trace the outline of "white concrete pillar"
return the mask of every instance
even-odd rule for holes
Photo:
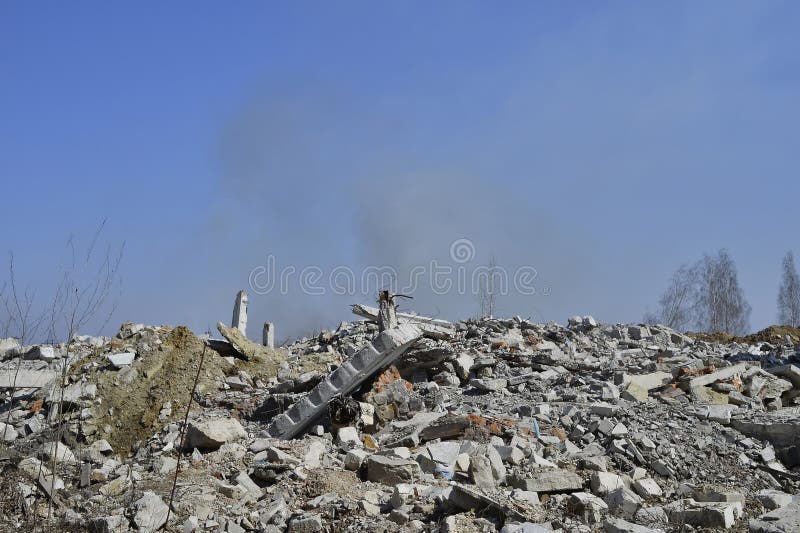
[[[263,346],[274,349],[274,323],[265,322],[263,328],[263,338],[262,342]]]
[[[247,316],[247,309],[248,297],[244,290],[240,290],[237,294],[234,306],[232,322],[231,327],[237,328],[246,338]]]

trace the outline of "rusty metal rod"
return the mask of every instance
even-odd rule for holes
[[[178,451],[178,455],[176,467],[172,485],[168,508],[167,517],[162,529],[167,528],[176,488],[178,475],[181,463],[182,454],[185,443],[186,430],[188,423],[188,419],[193,398],[195,394],[200,375],[203,362],[207,346],[206,340],[203,340],[203,347],[196,375],[192,389],[187,406],[180,438],[180,447]]]

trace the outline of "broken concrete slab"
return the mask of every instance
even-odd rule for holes
[[[414,500],[422,495],[429,487],[428,485],[401,483],[394,486],[394,489],[390,498],[389,502],[394,509],[401,509],[404,505],[413,504]]]
[[[669,517],[670,523],[678,525],[687,524],[697,527],[728,529],[734,526],[737,518],[743,513],[743,507],[741,502],[730,503],[722,502],[698,502],[690,498],[676,501],[664,506]]]
[[[590,524],[598,524],[609,509],[608,505],[600,498],[591,493],[583,492],[572,493],[568,502],[568,508],[575,514],[581,517],[582,520]]]
[[[246,472],[240,472],[235,476],[234,481],[244,488],[249,494],[256,498],[260,498],[263,494],[263,490],[250,478]]]
[[[570,492],[582,490],[584,486],[584,482],[582,478],[573,472],[561,469],[553,469],[549,470],[543,470],[533,473],[532,477],[513,477],[511,480],[511,485],[516,488],[533,492],[542,493],[547,493]]]
[[[634,340],[641,340],[651,335],[647,326],[643,325],[632,325],[627,328],[627,332],[630,337]]]
[[[423,412],[416,413],[408,420],[394,420],[388,425],[380,430],[375,436],[382,446],[391,447],[403,445],[410,445],[415,446],[419,444],[422,439],[419,432],[428,427],[439,419],[447,414],[443,412]]]
[[[610,417],[615,415],[620,406],[606,402],[596,402],[598,403],[593,403],[590,407],[591,412],[599,415],[605,417]]]
[[[647,391],[653,390],[661,387],[671,382],[673,378],[671,373],[661,371],[645,374],[625,374],[623,378],[623,383],[629,387],[632,385],[636,386]]]
[[[647,499],[660,497],[663,493],[662,489],[654,479],[650,478],[642,478],[634,481],[632,485],[633,490],[641,497]]]
[[[760,491],[756,496],[756,499],[768,510],[774,510],[791,504],[793,500],[793,495],[780,491],[772,489],[765,489]]]
[[[711,485],[713,486],[704,486],[694,491],[693,498],[698,502],[738,502],[745,503],[745,496],[741,492],[718,487]]]
[[[661,529],[652,528],[633,523],[617,517],[608,517],[603,522],[603,529],[605,533],[665,533],[665,530]]]
[[[613,473],[600,471],[593,473],[590,479],[591,492],[599,496],[604,496],[616,489],[626,487],[622,477]]]
[[[349,449],[353,447],[361,447],[362,445],[359,434],[358,429],[352,426],[344,427],[338,429],[336,438],[336,442],[341,445],[346,449]]]
[[[527,519],[522,513],[514,509],[513,503],[509,500],[501,500],[466,485],[458,483],[453,483],[448,489],[448,503],[466,511],[477,510],[484,510],[493,513],[499,514],[510,519],[523,521]]]
[[[260,344],[252,342],[244,336],[238,328],[230,328],[226,326],[221,322],[218,322],[217,328],[220,333],[244,360],[272,360],[278,362],[286,357],[275,358],[278,352]]]
[[[344,465],[347,470],[355,471],[359,470],[366,459],[370,454],[370,453],[364,450],[357,449],[353,449],[348,451],[345,457],[344,461]]]
[[[302,399],[297,402],[287,411],[274,418],[268,429],[269,434],[274,437],[288,439],[304,431],[326,408],[329,401],[336,395],[345,396],[376,372],[390,364],[420,338],[422,333],[416,326],[404,324],[396,328],[381,332],[375,340],[341,365],[326,379],[320,383]]]
[[[800,407],[791,407],[770,412],[753,415],[747,418],[732,418],[730,425],[737,430],[746,435],[769,441],[776,446],[785,447],[800,445]]]
[[[412,324],[418,327],[422,331],[425,336],[437,339],[447,339],[452,337],[455,333],[455,326],[448,321],[421,316],[403,313],[396,313],[399,324]],[[353,313],[369,320],[377,321],[380,313],[379,308],[357,304],[350,306]]]
[[[765,514],[756,519],[749,520],[749,529],[750,533],[795,533],[800,531],[800,502],[795,502]]]
[[[646,402],[649,398],[649,393],[647,389],[645,389],[634,383],[630,383],[621,394],[621,397],[626,400],[633,401]]]
[[[698,414],[701,418],[705,418],[726,425],[730,423],[732,414],[737,410],[737,406],[728,404],[728,405],[703,405],[698,412]]]
[[[469,469],[470,478],[473,484],[479,488],[488,491],[494,490],[496,484],[490,460],[484,456],[474,456],[470,458]]]
[[[620,487],[611,491],[605,496],[604,500],[612,511],[619,513],[628,518],[633,518],[643,503],[643,499],[631,490],[625,487]]]
[[[768,372],[792,383],[795,388],[800,388],[800,367],[792,364],[788,364],[767,369]]]
[[[18,433],[15,428],[11,425],[4,422],[0,422],[0,442],[4,442],[8,443],[12,442],[17,439]]]
[[[189,425],[186,434],[186,448],[190,450],[195,448],[203,450],[213,450],[217,449],[224,444],[230,442],[246,437],[247,433],[239,421],[231,418],[208,418],[208,419],[192,422]]]
[[[324,526],[324,521],[320,515],[311,513],[306,513],[299,516],[293,517],[289,523],[287,531],[290,533],[314,533],[322,530]]]
[[[681,386],[686,390],[689,390],[704,386],[709,385],[717,381],[726,380],[738,376],[744,379],[749,376],[758,372],[761,368],[748,363],[739,363],[734,365],[720,369],[710,373],[694,377],[685,382],[681,382]]]
[[[424,448],[431,460],[445,467],[450,469],[454,468],[457,459],[462,450],[462,443],[458,441],[440,441],[442,442],[428,444]]]
[[[554,530],[546,525],[538,524],[531,522],[513,522],[507,521],[499,533],[552,533]]]
[[[471,386],[483,392],[498,392],[506,388],[508,381],[502,378],[496,378],[492,379],[486,378],[477,378],[470,381]]]
[[[40,449],[40,452],[43,458],[49,461],[55,458],[59,463],[66,464],[77,464],[77,458],[70,448],[60,442],[54,443],[51,441],[43,444]]]
[[[110,354],[106,356],[108,360],[116,369],[120,369],[126,366],[130,366],[134,362],[135,358],[135,353],[131,352],[124,352],[120,353]]]
[[[523,490],[521,489],[513,489],[510,495],[511,499],[521,502],[527,505],[532,506],[539,505],[540,501],[537,493]]]
[[[453,363],[456,373],[461,380],[467,380],[469,377],[471,369],[475,362],[475,360],[470,354],[464,353],[460,353],[455,359]]]
[[[144,533],[153,533],[162,527],[166,522],[169,508],[158,495],[150,491],[146,491],[138,501],[134,502],[135,513],[133,517],[133,523],[137,526],[138,530]]]
[[[58,373],[50,370],[34,370],[20,369],[17,373],[17,367],[6,365],[0,369],[0,388],[15,388],[19,389],[32,388],[43,388],[49,384],[58,377]]]
[[[386,485],[393,485],[401,483],[412,483],[420,478],[422,473],[418,463],[414,461],[381,455],[371,455],[366,459],[367,479],[374,482],[382,483]]]

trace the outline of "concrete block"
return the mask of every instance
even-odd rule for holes
[[[576,474],[570,471],[561,469],[552,469],[550,470],[542,470],[534,473],[532,477],[518,478],[514,478],[511,482],[512,486],[524,490],[540,493],[551,493],[581,491],[584,485],[582,478]]]

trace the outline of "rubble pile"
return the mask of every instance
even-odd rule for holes
[[[6,393],[0,417],[0,530],[32,530],[55,524],[60,531],[307,532],[327,531],[562,532],[749,531],[770,533],[800,531],[800,353],[796,338],[767,335],[770,341],[692,337],[659,325],[604,325],[589,317],[571,317],[566,325],[532,323],[520,318],[469,320],[455,324],[366,306],[353,306],[360,319],[274,349],[274,325],[265,326],[262,344],[246,338],[246,294],[238,294],[232,327],[217,326],[224,340],[199,338],[185,328],[125,324],[113,338],[77,337],[67,345],[20,346],[14,339],[0,339],[0,389]]]

